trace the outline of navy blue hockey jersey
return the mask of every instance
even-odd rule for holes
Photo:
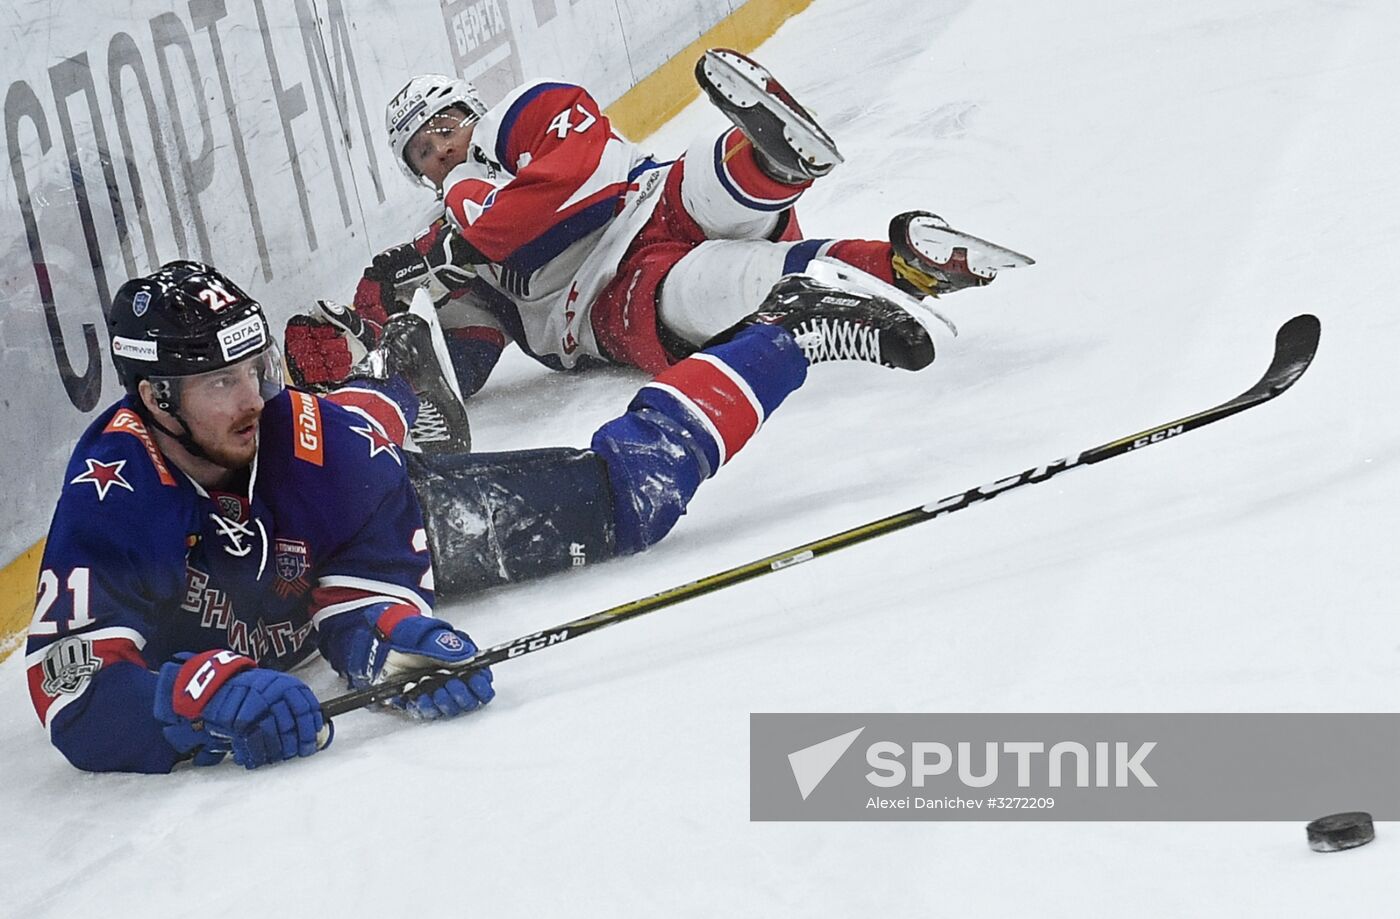
[[[292,667],[317,649],[317,637],[340,628],[369,628],[365,616],[346,615],[385,602],[410,604],[428,615],[433,601],[431,564],[419,506],[397,445],[367,418],[300,391],[287,390],[266,403],[261,419],[259,447],[245,486],[236,493],[207,492],[164,457],[127,398],[108,409],[87,429],[72,455],[45,549],[26,655],[29,689],[37,712],[57,747],[79,768],[167,772],[178,758],[152,714],[157,669],[177,652],[229,648],[277,670]]]

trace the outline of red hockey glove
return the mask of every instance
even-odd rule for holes
[[[359,310],[322,300],[307,314],[299,314],[288,320],[284,335],[288,371],[297,387],[319,393],[326,392],[344,382],[356,362],[376,345],[382,330],[379,324],[368,319]]]

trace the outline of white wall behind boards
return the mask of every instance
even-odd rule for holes
[[[0,418],[11,445],[0,456],[0,566],[44,535],[71,446],[94,415],[121,395],[107,351],[103,315],[122,281],[177,257],[197,258],[215,264],[264,302],[277,328],[316,297],[347,299],[371,254],[400,240],[431,199],[405,180],[391,159],[382,129],[382,104],[412,74],[425,71],[455,72],[477,80],[489,104],[522,79],[553,75],[585,84],[605,106],[740,5],[738,0],[202,0],[92,3],[75,0],[13,0],[7,6],[0,54],[7,63],[3,114],[4,176],[0,183]]]

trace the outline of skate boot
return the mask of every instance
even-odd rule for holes
[[[803,275],[787,275],[774,286],[756,312],[709,342],[714,345],[728,340],[744,328],[757,324],[777,325],[791,332],[811,364],[837,360],[863,361],[891,368],[918,370],[931,364],[935,355],[933,340],[927,328],[911,313],[891,300],[864,292],[833,287]]]
[[[408,433],[410,442],[424,453],[465,453],[470,451],[470,431],[468,417],[436,315],[428,305],[426,317],[421,314],[417,297],[410,310],[392,315],[385,325],[380,342],[352,372],[352,377],[384,381],[396,374],[401,374],[415,392],[419,402],[419,411]]]
[[[727,49],[711,49],[697,63],[695,72],[698,83],[711,100],[751,141],[760,167],[771,177],[786,184],[799,185],[826,174],[843,160],[834,142],[813,118],[767,70],[743,54]]]
[[[889,233],[893,251],[892,267],[897,287],[913,296],[938,296],[970,287],[987,285],[995,278],[998,269],[1035,264],[1030,257],[952,228],[940,217],[927,211],[910,211],[892,218]]]

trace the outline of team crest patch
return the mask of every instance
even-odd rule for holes
[[[137,292],[133,298],[132,311],[135,317],[142,317],[148,310],[150,299],[150,292],[143,290]]]
[[[43,674],[42,691],[49,696],[80,693],[92,677],[102,667],[102,661],[94,655],[91,642],[79,636],[68,636],[53,643],[46,649],[42,663]]]
[[[246,499],[241,496],[232,493],[216,492],[211,492],[210,495],[218,510],[219,515],[227,520],[240,523],[246,521],[248,517],[248,507]]]
[[[309,549],[304,541],[279,538],[274,541],[274,567],[279,579],[275,586],[276,592],[285,599],[305,593],[310,586],[308,576],[310,569]]]
[[[465,645],[461,637],[454,632],[448,631],[442,631],[437,636],[436,641],[443,649],[452,652],[459,652],[464,649]]]

